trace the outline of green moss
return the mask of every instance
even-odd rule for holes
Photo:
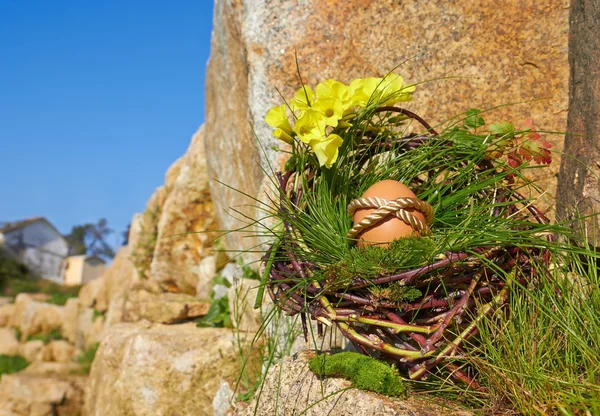
[[[371,391],[390,396],[405,396],[406,392],[405,387],[395,368],[392,367],[385,363],[361,354],[352,352],[345,352],[332,355],[318,355],[312,359],[309,364],[309,368],[316,374],[320,376],[332,376],[343,377],[351,380],[356,387],[360,389]]]
[[[14,356],[1,354],[0,357],[0,376],[3,374],[9,374],[17,372],[22,370],[27,367],[29,363],[26,359],[21,356],[17,355]]]
[[[436,248],[434,240],[428,237],[408,237],[392,241],[387,248],[376,246],[352,247],[346,257],[323,272],[323,276],[329,289],[347,286],[354,278],[359,276],[365,279],[373,279],[380,276],[394,274],[408,269],[417,267],[431,262],[436,252]]]

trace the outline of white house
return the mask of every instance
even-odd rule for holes
[[[68,253],[69,249],[67,241],[55,227],[43,217],[36,217],[20,221],[9,223],[0,223],[0,238],[3,242],[1,248],[18,261],[26,265],[31,271],[48,280],[63,284],[62,264]]]

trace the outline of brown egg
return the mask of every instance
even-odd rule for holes
[[[389,243],[395,239],[412,236],[413,235],[419,236],[419,233],[415,231],[412,227],[394,216],[391,216],[366,229],[357,236],[358,239],[357,244],[360,248],[365,245],[377,245],[381,247],[388,247]],[[378,197],[389,201],[401,197],[409,197],[416,198],[416,195],[406,186],[398,181],[390,180],[385,180],[372,185],[363,195],[363,197]],[[359,222],[365,217],[375,211],[375,209],[359,209],[354,214],[353,219],[355,224]],[[425,216],[420,212],[412,209],[408,212],[425,222]]]

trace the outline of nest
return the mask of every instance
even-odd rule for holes
[[[468,371],[452,362],[459,356],[466,340],[477,334],[478,323],[505,303],[513,281],[528,286],[536,280],[536,264],[547,263],[549,254],[545,249],[499,245],[478,247],[469,252],[449,251],[438,255],[433,262],[395,274],[366,279],[358,274],[342,287],[328,286],[313,277],[317,266],[306,259],[299,258],[294,248],[296,242],[295,231],[286,223],[282,239],[271,247],[264,259],[269,271],[267,290],[274,302],[289,315],[301,314],[305,337],[309,332],[307,319],[317,320],[318,334],[323,334],[323,326],[336,326],[358,351],[391,362],[413,380],[423,379],[437,368],[443,367],[450,370],[453,377],[478,387],[474,378]],[[493,191],[505,208],[490,210],[489,216],[521,216],[524,220],[544,224],[548,221],[539,209],[532,205],[508,183],[497,185]],[[395,302],[371,296],[373,287],[389,288],[391,284],[419,289],[422,295],[411,301]],[[409,151],[436,137],[437,133],[425,121],[405,110],[388,108],[419,121],[428,130],[426,135],[412,134],[399,138],[402,151]],[[421,201],[408,200],[384,201],[354,201],[349,208],[351,212],[360,203],[385,211],[391,203],[397,204],[387,213],[401,218],[402,208],[420,206]],[[299,206],[300,192],[294,193],[289,185],[296,173],[287,171],[278,174],[281,198],[292,203],[285,206]],[[427,224],[413,223],[413,227],[418,230],[428,232]],[[358,234],[367,224],[349,233],[351,237]],[[490,161],[482,160],[481,165],[489,165]],[[367,157],[375,157],[370,150]],[[510,274],[514,279],[505,279]]]

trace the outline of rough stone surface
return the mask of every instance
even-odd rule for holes
[[[39,340],[34,340],[24,343],[20,344],[19,349],[19,354],[24,357],[27,361],[31,362],[42,361],[43,359],[45,345],[43,341]]]
[[[19,341],[17,340],[15,330],[11,328],[0,328],[0,354],[9,355],[14,355],[18,354],[19,350]]]
[[[137,273],[133,280],[150,278],[150,270],[158,233],[157,227],[163,207],[168,194],[164,185],[157,188],[148,201],[145,209],[143,213],[134,217],[135,221],[132,225],[130,232],[132,239],[129,243],[131,247],[131,258],[135,266]]]
[[[81,306],[79,298],[71,298],[66,301],[64,306],[63,313],[63,321],[61,331],[62,336],[70,342],[75,343],[77,335],[77,331],[79,314]]]
[[[152,322],[163,323],[174,323],[205,315],[210,307],[210,303],[198,299],[190,295],[179,293],[153,293],[145,289],[140,289],[129,292],[127,301],[125,307],[125,321],[133,322],[145,319]]]
[[[256,197],[261,197],[262,168],[270,171],[269,164],[276,167],[278,155],[269,147],[277,144],[263,118],[270,107],[281,102],[278,91],[288,98],[300,86],[294,58],[296,52],[303,80],[311,86],[330,77],[347,83],[357,77],[380,76],[400,65],[398,70],[409,81],[421,81],[450,76],[462,77],[432,82],[419,86],[410,107],[435,125],[474,107],[483,108],[546,97],[542,100],[498,108],[486,116],[489,121],[512,120],[521,128],[524,121],[533,118],[536,126],[545,130],[565,131],[568,100],[568,3],[549,0],[499,4],[490,0],[474,3],[468,0],[448,2],[416,2],[346,0],[327,1],[305,0],[299,8],[298,3],[281,0],[243,0],[234,2],[222,0],[216,2],[211,52],[206,78],[206,147],[210,176],[218,179],[210,184],[217,214],[223,229],[236,229],[245,223],[230,216],[230,207],[238,207],[251,218],[259,218],[257,210],[245,205],[258,205],[241,194],[225,187],[220,182]],[[226,237],[228,249],[247,249],[257,243],[256,239],[231,234]],[[559,164],[557,160],[545,174],[541,187],[553,191]],[[561,150],[562,136],[553,136],[554,149]],[[266,157],[253,137],[255,133]]]
[[[585,221],[577,221],[571,226],[578,231],[580,240],[588,239],[587,244],[600,246],[600,240],[598,232],[600,228],[600,219],[597,214],[600,210],[600,189],[598,179],[600,175],[600,120],[598,106],[600,99],[600,57],[598,52],[600,48],[600,1],[574,0],[570,4],[570,32],[569,41],[570,87],[569,95],[568,134],[565,141],[565,153],[574,157],[562,159],[557,195],[559,218],[565,220],[586,217]]]
[[[216,393],[212,403],[213,407],[214,416],[226,416],[231,409],[232,408],[231,403],[234,393],[231,389],[230,385],[227,381],[221,380],[219,388]]]
[[[100,312],[106,312],[112,299],[121,295],[127,290],[135,274],[134,264],[131,260],[131,254],[129,246],[123,246],[117,252],[110,266],[104,271],[100,277],[90,282],[83,286],[79,293],[79,301],[81,305],[94,308]]]
[[[170,291],[184,292],[195,296],[199,273],[199,264],[202,258],[210,254],[212,242],[216,235],[213,231],[217,229],[209,188],[209,179],[206,167],[204,136],[204,130],[201,126],[194,136],[188,150],[181,160],[177,161],[167,174],[166,187],[169,192],[162,209],[157,227],[157,238],[150,269],[151,277],[160,283],[162,287]]]
[[[129,246],[122,246],[117,252],[109,268],[107,268],[100,278],[104,283],[96,304],[95,309],[101,312],[105,312],[108,308],[110,302],[113,298],[123,294],[128,288],[135,272],[134,266],[130,258],[131,254]]]
[[[64,310],[63,324],[61,332],[63,337],[79,349],[85,349],[94,345],[100,341],[104,328],[104,317],[100,316],[96,316],[93,308],[83,306],[79,302],[78,298],[71,298],[65,303]]]
[[[240,331],[245,331],[258,332],[262,322],[261,309],[254,309],[255,300],[258,293],[258,289],[261,281],[243,278],[239,278],[234,280],[233,286],[230,288],[228,296],[230,315],[233,325]]]
[[[98,298],[99,294],[103,289],[102,287],[104,282],[101,277],[100,277],[85,284],[80,290],[78,294],[79,303],[84,306],[90,307],[94,307]]]
[[[46,345],[43,350],[42,356],[42,360],[50,362],[66,363],[71,362],[76,352],[75,346],[64,340],[53,340]]]
[[[60,329],[63,321],[63,313],[64,307],[37,301],[27,294],[19,294],[15,300],[15,307],[10,322],[10,326],[20,328],[23,339],[30,335],[42,333],[48,333],[54,329]]]
[[[14,308],[15,308],[14,304],[6,303],[7,304],[0,305],[0,327],[4,327],[9,325],[11,316],[14,312]]]
[[[212,286],[212,280],[216,274],[217,265],[216,262],[216,256],[210,255],[201,260],[198,266],[198,280],[196,286],[196,297],[203,299],[209,299]]]
[[[444,407],[433,403],[431,397],[426,401],[411,399],[406,400],[396,399],[369,392],[356,389],[348,389],[352,384],[345,379],[327,378],[321,381],[308,369],[308,360],[315,355],[307,351],[292,357],[287,357],[279,364],[274,366],[268,371],[260,399],[251,403],[248,407],[238,410],[234,414],[238,416],[265,415],[280,415],[291,416],[295,415],[318,416],[324,415],[333,416],[359,415],[363,416],[405,416],[472,415],[472,413],[457,408],[453,409],[450,403],[444,403]]]
[[[212,415],[212,401],[222,379],[233,383],[241,367],[235,336],[231,330],[219,328],[197,328],[193,323],[177,325],[153,325],[146,321],[136,323],[121,323],[110,328],[102,341],[91,370],[85,408],[87,415],[182,415]]]
[[[33,361],[29,366],[24,369],[21,373],[40,376],[69,376],[74,374],[81,373],[81,365],[75,362],[70,362],[64,363],[53,361]]]
[[[24,372],[3,375],[0,381],[0,408],[9,414],[23,416],[71,416],[81,414],[83,406],[83,395],[85,387],[85,378],[75,376],[58,378],[47,376],[36,375]]]

